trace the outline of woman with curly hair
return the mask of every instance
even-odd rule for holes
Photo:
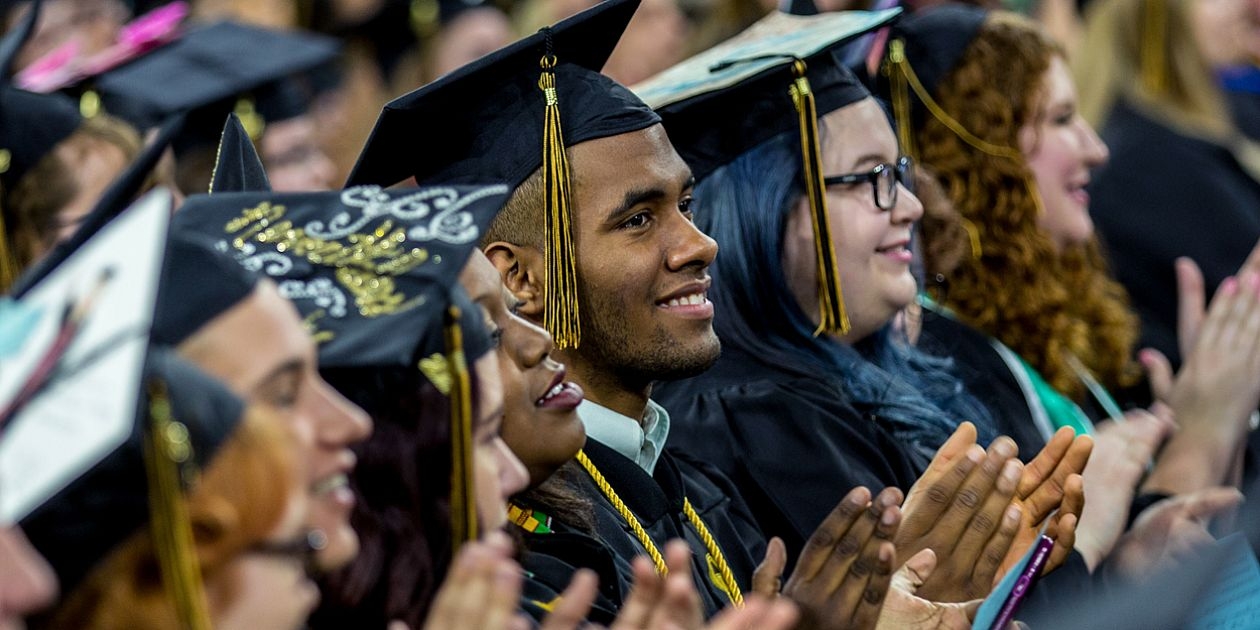
[[[957,349],[960,323],[983,332],[1020,388],[1040,431],[1022,433],[1032,449],[1057,426],[1093,432],[1093,423],[1124,415],[1112,394],[1138,384],[1142,372],[1134,356],[1139,326],[1123,288],[1111,277],[1089,214],[1088,185],[1092,171],[1108,161],[1108,149],[1078,112],[1076,94],[1063,49],[1032,22],[1015,15],[954,7],[918,14],[900,25],[888,48],[888,84],[901,125],[902,139],[935,173],[965,229],[970,254],[945,273],[927,261],[929,274],[940,274],[929,299],[923,341]],[[1249,314],[1254,272],[1244,268],[1235,287],[1216,301],[1201,330],[1197,354],[1171,385],[1154,384],[1182,428],[1165,448],[1143,487],[1158,497],[1230,482],[1249,414],[1258,396],[1254,379],[1232,379],[1228,371],[1250,374],[1244,349],[1222,343]],[[1168,428],[1140,412],[1129,412],[1149,427],[1145,438],[1159,442]],[[924,233],[928,252],[946,249],[932,240],[948,237],[944,231]],[[969,383],[993,378],[973,365]],[[1240,315],[1236,321],[1225,316],[1226,304]]]

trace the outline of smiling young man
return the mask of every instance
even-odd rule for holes
[[[562,521],[544,504],[526,506],[523,530],[552,538],[567,564],[598,569],[612,562],[622,583],[604,585],[604,593],[618,606],[630,581],[632,560],[647,554],[662,575],[667,569],[662,550],[670,539],[683,538],[692,549],[691,573],[707,616],[738,601],[754,582],[773,592],[776,575],[759,581],[752,576],[768,545],[735,486],[713,468],[664,452],[671,418],[649,398],[654,380],[691,376],[710,367],[721,350],[712,328],[713,308],[705,296],[718,246],[691,223],[692,173],[671,145],[657,115],[627,89],[598,73],[638,5],[635,0],[611,0],[481,59],[387,105],[348,183],[390,185],[413,176],[418,183],[506,181],[515,191],[481,243],[519,302],[518,314],[544,326],[556,341],[555,355],[568,366],[568,377],[585,389],[586,401],[577,409],[588,435],[573,485],[593,507],[593,529]],[[840,504],[809,551],[811,575],[787,580],[786,593],[818,616],[839,623],[877,615],[891,572],[891,533],[899,520],[896,491],[873,499],[864,489]]]

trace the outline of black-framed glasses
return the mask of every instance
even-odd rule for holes
[[[316,576],[319,572],[317,560],[317,554],[327,546],[327,537],[321,530],[309,530],[289,540],[277,541],[260,541],[246,548],[245,553],[295,561],[300,562],[308,576]]]
[[[900,183],[913,193],[914,164],[910,157],[902,156],[893,164],[884,163],[876,165],[871,171],[825,177],[823,185],[851,185],[869,181],[873,189],[876,206],[884,210],[890,210],[895,207],[897,200],[897,184]]]

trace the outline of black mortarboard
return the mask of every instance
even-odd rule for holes
[[[194,234],[175,233],[168,241],[168,252],[162,275],[152,332],[153,342],[173,346],[181,343],[206,324],[248,297],[255,289],[259,276],[235,263],[227,254],[216,250],[210,240]]]
[[[844,12],[807,16],[773,13],[728,41],[679,64],[634,88],[638,95],[658,110],[672,143],[699,180],[770,138],[797,129],[801,139],[804,186],[810,205],[817,254],[821,332],[845,333],[849,329],[827,217],[817,124],[820,116],[870,96],[868,90],[835,56],[836,49],[856,37],[887,24],[900,15],[900,8],[877,12]]]
[[[239,413],[225,419],[214,413],[232,405],[204,404],[199,397],[216,391],[160,358],[145,370],[153,308],[171,210],[171,195],[159,189],[137,202],[134,208],[95,235],[19,300],[8,303],[5,313],[34,314],[32,318],[5,321],[6,350],[0,358],[0,481],[6,490],[0,498],[0,520],[21,525],[39,552],[50,561],[65,590],[70,591],[97,564],[147,520],[151,524],[163,576],[182,621],[205,618],[198,573],[184,570],[193,559],[185,507],[181,500],[181,467],[194,466],[212,453]],[[170,403],[179,417],[171,418]]]
[[[952,71],[977,35],[988,14],[986,10],[978,7],[958,4],[948,4],[913,13],[895,26],[890,37],[883,69],[876,81],[877,92],[892,104],[903,152],[917,156],[913,141],[913,130],[922,125],[924,114],[923,102],[933,102],[939,85]]]
[[[609,0],[484,57],[386,105],[348,181],[349,185],[369,184],[390,185],[414,176],[417,182],[464,183],[482,181],[504,181],[514,188],[542,167],[547,243],[546,309],[542,320],[559,348],[576,347],[581,341],[570,218],[570,175],[565,148],[587,141],[641,130],[659,122],[659,117],[623,86],[599,73],[639,4],[638,0]]]
[[[241,192],[262,192],[272,190],[260,157],[254,144],[236,114],[232,113],[228,117],[223,128],[209,190],[210,193]]]
[[[457,285],[459,275],[480,238],[509,195],[507,186],[438,186],[407,190],[384,190],[374,185],[321,193],[222,193],[190,197],[174,220],[177,233],[203,235],[215,240],[215,248],[229,253],[244,268],[265,274],[275,280],[282,295],[294,302],[318,343],[320,368],[415,367],[452,399],[452,444],[456,473],[452,496],[453,530],[460,542],[476,537],[475,503],[471,498],[471,408],[467,365],[492,348],[480,312]]]
[[[339,44],[333,39],[312,34],[283,32],[229,22],[219,22],[192,28],[170,43],[120,66],[85,80],[70,91],[88,96],[87,105],[96,97],[103,111],[126,120],[141,130],[160,124],[173,114],[209,108],[216,110],[209,116],[214,130],[225,114],[234,109],[248,116],[257,114],[258,120],[246,122],[246,128],[256,135],[261,132],[262,107],[254,102],[277,89],[271,84],[330,61],[338,54]],[[291,109],[287,104],[280,111]]]
[[[163,527],[152,521],[152,501],[159,500],[146,467],[159,462],[150,462],[146,442],[155,438],[153,422],[178,423],[173,433],[177,441],[170,446],[186,451],[186,460],[178,463],[190,470],[204,469],[223,442],[228,439],[240,421],[245,405],[222,384],[179,358],[170,350],[155,348],[150,351],[144,372],[144,389],[137,394],[141,400],[135,417],[128,418],[128,435],[123,443],[19,522],[37,550],[48,560],[58,577],[63,592],[70,592],[104,557],[147,523],[157,531]],[[180,501],[182,496],[177,492],[160,500]],[[154,545],[162,555],[161,543],[156,540]],[[178,474],[169,461],[164,464]]]

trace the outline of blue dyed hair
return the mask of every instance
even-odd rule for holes
[[[782,265],[784,235],[788,218],[804,193],[799,147],[795,132],[788,132],[765,142],[707,176],[696,187],[696,225],[720,244],[721,252],[710,271],[714,281],[708,297],[716,306],[715,329],[724,344],[736,346],[770,365],[804,376],[832,373],[840,375],[847,398],[859,408],[875,414],[895,435],[910,445],[923,466],[963,419],[975,422],[984,443],[993,438],[993,424],[985,408],[964,390],[962,383],[951,374],[952,361],[927,355],[914,348],[890,323],[855,347],[824,336],[814,337],[815,326],[789,289]]]

